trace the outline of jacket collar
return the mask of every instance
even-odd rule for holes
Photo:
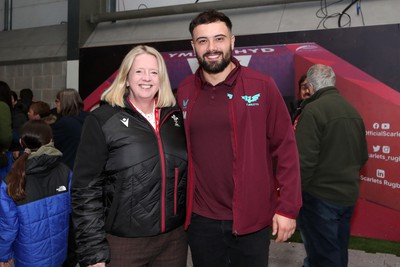
[[[309,103],[310,103],[318,99],[324,95],[331,94],[339,94],[339,92],[337,88],[333,86],[327,86],[329,87],[322,88],[317,91],[309,98],[303,101],[302,102],[300,107],[303,108]]]
[[[36,151],[31,153],[28,158],[30,159],[34,157],[38,157],[45,154],[47,155],[54,156],[62,156],[62,153],[54,147],[54,143],[53,142],[49,142],[51,143],[42,146]]]

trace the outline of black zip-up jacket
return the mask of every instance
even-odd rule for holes
[[[158,134],[148,121],[128,104],[126,108],[115,107],[105,104],[89,114],[85,121],[82,131],[81,142],[76,156],[71,193],[72,198],[73,222],[76,233],[77,251],[79,262],[84,266],[100,262],[108,262],[110,258],[108,245],[106,239],[106,233],[122,237],[140,237],[153,236],[170,231],[182,225],[184,221],[185,213],[187,162],[187,153],[182,114],[178,106],[160,109]]]

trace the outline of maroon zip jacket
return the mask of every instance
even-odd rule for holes
[[[298,153],[290,117],[281,95],[273,79],[265,75],[246,67],[240,66],[236,58],[231,59],[240,70],[236,80],[233,84],[233,94],[226,96],[231,99],[229,116],[231,120],[231,139],[234,153],[233,176],[235,186],[232,203],[233,215],[233,233],[239,235],[251,233],[271,225],[275,213],[291,218],[296,218],[302,203]],[[194,183],[190,133],[191,113],[202,85],[199,68],[194,75],[187,77],[180,85],[177,92],[178,103],[183,110],[189,157],[186,227],[190,224],[193,203]]]

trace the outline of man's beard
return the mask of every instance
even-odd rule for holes
[[[196,56],[200,65],[204,71],[210,74],[216,74],[222,72],[228,66],[231,61],[231,50],[228,50],[227,54],[225,56],[224,53],[220,51],[214,52],[209,52],[205,53],[202,57],[197,55],[197,53],[196,52]],[[218,61],[208,62],[205,59],[206,55],[207,56],[211,54],[218,54],[222,55],[222,59],[219,63]]]

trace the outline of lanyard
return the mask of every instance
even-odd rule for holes
[[[152,126],[155,128],[156,133],[160,132],[159,131],[159,123],[160,117],[159,119],[160,115],[160,108],[155,108],[155,113],[154,111],[155,119],[155,125]]]

